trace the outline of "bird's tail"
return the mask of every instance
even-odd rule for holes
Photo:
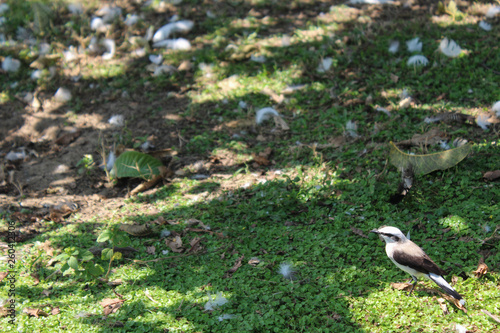
[[[462,296],[455,291],[453,287],[451,287],[443,277],[439,275],[433,273],[429,273],[429,278],[437,284],[441,289],[454,298],[460,301],[461,304],[464,305],[465,301]]]

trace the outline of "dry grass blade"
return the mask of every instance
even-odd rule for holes
[[[363,233],[363,231],[357,228],[351,226],[351,228],[350,226],[351,231],[357,235],[368,239],[369,237]]]
[[[450,314],[449,313],[446,302],[445,303],[445,299],[441,298],[438,298],[437,300],[441,309],[442,310],[444,315]]]
[[[488,311],[483,309],[480,310],[487,315],[495,321],[495,322],[500,323],[500,318],[492,314]]]

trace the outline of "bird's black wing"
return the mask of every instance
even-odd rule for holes
[[[394,250],[393,257],[395,261],[402,265],[407,266],[425,274],[432,273],[439,275],[446,275],[446,272],[441,269],[437,264],[432,261],[428,255],[422,252],[422,253],[417,254],[400,251]]]

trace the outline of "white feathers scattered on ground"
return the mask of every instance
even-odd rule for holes
[[[54,96],[55,100],[61,102],[66,102],[70,101],[72,97],[71,92],[67,89],[63,87],[60,87],[56,92]]]
[[[246,102],[242,101],[239,101],[238,106],[239,108],[243,109],[247,109],[248,106]]]
[[[90,25],[92,30],[99,32],[106,32],[110,30],[111,26],[110,24],[106,24],[102,18],[98,17],[94,17],[91,21],[91,23]]]
[[[11,161],[24,160],[27,156],[26,152],[24,148],[21,148],[17,150],[19,151],[10,151],[5,157],[5,159]]]
[[[103,53],[102,58],[105,60],[109,60],[113,58],[115,54],[116,50],[116,45],[114,40],[112,39],[104,39],[102,42],[102,44],[106,50],[106,51],[107,52]]]
[[[426,66],[429,62],[427,58],[425,56],[421,55],[414,55],[408,59],[407,65],[410,66]]]
[[[266,107],[261,109],[256,112],[256,124],[258,125],[262,123],[264,121],[269,119],[273,116],[279,116],[279,113],[274,109],[270,107]]]
[[[487,13],[484,15],[488,18],[492,18],[496,16],[496,15],[500,13],[500,6],[496,6],[488,9]]]
[[[136,24],[139,20],[139,16],[135,14],[127,14],[125,21],[124,19],[124,24],[128,26],[132,26]]]
[[[227,303],[229,301],[224,297],[223,297],[221,292],[220,292],[215,296],[213,297],[210,293],[208,294],[209,300],[205,305],[205,307],[204,305],[205,311],[212,311],[221,306]]]
[[[222,321],[228,319],[232,319],[236,316],[235,315],[229,314],[224,314],[218,317],[219,322],[220,321]]]
[[[113,167],[117,157],[116,158],[116,153],[115,155],[114,151],[110,151],[107,158],[106,163],[106,167],[105,165],[106,170],[110,171]],[[102,169],[104,169],[104,165],[103,164]]]
[[[151,54],[150,56],[149,54],[149,59],[153,64],[160,65],[163,61],[163,56],[161,55],[157,55]]]
[[[111,125],[115,127],[123,127],[125,123],[124,116],[122,115],[113,115],[109,118],[108,123]]]
[[[113,22],[116,19],[120,17],[122,13],[122,9],[120,7],[105,5],[95,13],[98,16],[102,17],[103,21],[107,23]]]
[[[421,52],[422,48],[422,42],[420,42],[419,37],[417,37],[413,39],[406,42],[407,46],[409,52]]]
[[[67,8],[70,13],[74,15],[79,15],[83,14],[84,10],[84,9],[81,3],[71,3],[67,5]]]
[[[280,264],[278,272],[281,275],[285,278],[290,280],[294,280],[296,272],[292,264],[288,263],[284,263]]]
[[[166,74],[171,74],[177,71],[178,70],[174,67],[169,65],[160,65],[162,66],[158,66],[154,69],[153,76],[158,76]]]
[[[78,58],[78,54],[75,46],[70,46],[68,49],[68,50],[63,51],[63,55],[65,62],[71,62],[77,59]]]
[[[495,112],[496,116],[499,117],[500,117],[500,100],[496,102],[495,102],[492,107],[492,111]]]
[[[480,21],[479,23],[479,27],[484,30],[486,31],[490,31],[492,28],[491,24],[488,23],[484,21]]]
[[[351,120],[349,120],[346,124],[346,131],[347,135],[351,136],[352,138],[356,138],[360,135],[357,134],[357,124]]]
[[[0,6],[0,15],[4,14],[5,13],[10,9],[9,5],[5,3],[1,3]]]
[[[453,146],[457,148],[466,145],[468,141],[466,139],[460,138],[455,138],[453,142]]]
[[[5,58],[2,63],[2,68],[4,71],[11,72],[16,72],[20,69],[21,63],[18,59],[13,58],[10,56],[9,56]]]
[[[266,57],[262,55],[258,55],[252,54],[250,58],[251,61],[259,63],[265,63],[267,61]]]
[[[467,331],[467,329],[463,326],[459,324],[455,324],[455,332],[458,333],[466,333]]]
[[[157,42],[152,45],[156,48],[161,47],[165,47],[169,49],[176,50],[188,50],[192,47],[189,41],[183,38],[178,38],[176,39],[167,39]]]
[[[156,32],[153,36],[153,42],[159,42],[169,38],[171,34],[176,33],[186,33],[190,31],[194,26],[194,22],[189,20],[182,20],[166,24],[156,31]]]
[[[333,63],[333,59],[329,57],[328,57],[321,60],[317,68],[317,72],[320,73],[324,73],[328,71]]]
[[[444,38],[440,43],[439,47],[439,51],[445,55],[449,57],[455,57],[459,56],[462,50],[460,46],[453,40],[446,38]]]
[[[449,150],[450,148],[449,143],[448,145],[447,141],[443,140],[440,140],[439,143],[440,148],[444,150]]]
[[[396,40],[395,40],[391,41],[388,51],[389,51],[389,52],[394,54],[399,50],[400,42]]]
[[[388,117],[391,117],[391,115],[390,111],[385,108],[378,106],[375,109],[376,111],[385,113]]]
[[[489,125],[491,125],[491,123],[487,120],[489,120],[489,116],[485,114],[480,114],[480,115],[476,117],[476,124],[481,128],[484,130],[487,130]]]

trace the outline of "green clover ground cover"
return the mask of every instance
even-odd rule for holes
[[[488,111],[499,96],[498,17],[492,20],[494,30],[487,32],[477,28],[479,3],[459,8],[465,13],[459,21],[433,7],[406,9],[396,6],[349,6],[318,1],[285,3],[254,1],[223,4],[189,1],[167,10],[198,21],[191,35],[198,46],[188,51],[159,51],[169,64],[178,65],[185,60],[193,61],[193,75],[146,77],[140,73],[144,66],[91,64],[84,70],[84,82],[99,82],[104,90],[137,89],[149,81],[148,98],[169,100],[164,91],[168,87],[188,87],[189,104],[180,116],[197,118],[196,129],[184,127],[178,130],[188,143],[181,153],[205,159],[234,153],[236,163],[226,170],[227,177],[212,176],[204,181],[178,176],[153,194],[140,194],[115,211],[115,218],[82,220],[75,212],[64,225],[45,221],[46,231],[29,241],[17,244],[16,283],[17,318],[14,326],[2,317],[2,325],[7,331],[32,332],[388,332],[449,332],[458,324],[473,332],[500,332],[499,324],[481,310],[500,316],[499,264],[500,260],[498,184],[483,180],[483,172],[499,169],[498,125],[483,130],[473,124],[424,123],[424,119],[438,111],[457,111],[475,116],[480,111]],[[414,187],[400,205],[389,204],[389,197],[395,193],[401,175],[387,162],[390,141],[404,141],[437,127],[452,140],[460,136],[474,143],[471,155],[452,168],[417,177]],[[387,259],[382,241],[367,231],[385,224],[398,227],[425,250],[448,274],[467,303],[467,314],[445,301],[449,313],[444,315],[430,281],[420,283],[412,296],[391,287],[391,282],[402,282],[410,278]],[[94,247],[99,236],[108,231],[122,240],[105,245],[130,246],[140,251],[131,257],[112,260],[109,281],[119,281],[115,287],[93,276],[78,276],[71,270],[61,276],[42,243],[49,241],[56,254]],[[258,127],[244,128],[235,137],[230,129],[214,130],[217,125],[254,118],[256,109],[274,105],[290,126],[290,131],[272,131],[272,120]],[[150,224],[160,218],[174,223],[160,226],[181,238],[185,253],[175,253],[159,235],[134,237],[116,229],[119,223]],[[423,43],[422,53],[431,63],[424,67],[407,66],[406,41],[418,36]],[[8,100],[33,83],[19,73],[2,80],[2,100]],[[456,58],[447,58],[436,50],[444,36],[454,39],[466,51]],[[262,92],[263,87],[278,92],[297,83],[305,86],[285,96],[286,102],[278,103]],[[271,147],[273,166],[253,166],[251,156],[264,150]],[[105,317],[100,301],[123,297],[122,307]],[[51,36],[69,46],[69,26],[59,22]],[[317,73],[318,63],[328,56],[334,59],[330,72]],[[482,256],[490,271],[480,278],[473,275]],[[408,108],[399,107],[400,95],[405,89],[414,100]],[[278,271],[285,262],[295,271],[293,280],[283,277]],[[345,135],[349,119],[357,123],[357,139]],[[31,317],[22,311],[29,308],[46,310],[48,316]],[[228,301],[207,311],[207,303],[217,295]],[[217,21],[190,10],[196,6],[200,11],[221,13]],[[14,220],[9,209],[0,215],[2,228]],[[202,250],[189,252],[191,240],[199,237]],[[391,40],[401,41],[397,54],[387,52]],[[111,260],[95,257],[105,275]],[[248,61],[252,52],[267,57],[264,63]],[[188,222],[196,218],[211,229],[202,231]],[[154,16],[156,2],[142,10],[147,18]],[[76,25],[89,32],[87,20],[74,20],[71,29]],[[374,110],[376,105],[391,108],[391,117]],[[86,104],[83,94],[75,104],[76,115]],[[8,299],[7,283],[1,282],[0,299]],[[279,46],[284,34],[292,36],[290,47]],[[55,82],[38,82],[48,90],[56,88]],[[340,136],[346,138],[339,146],[327,145]],[[155,208],[156,214],[144,214],[144,206]],[[252,106],[248,109],[238,107],[240,100]],[[424,153],[421,146],[410,151]],[[6,262],[0,262],[0,269],[7,269]],[[314,144],[327,146],[316,150]]]

